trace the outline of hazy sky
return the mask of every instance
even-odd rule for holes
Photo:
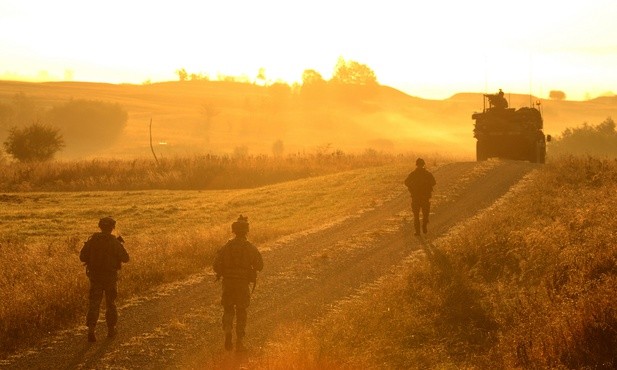
[[[463,91],[490,92],[500,88],[513,93],[531,93],[545,98],[550,90],[563,90],[569,99],[577,100],[617,91],[617,0],[415,1],[261,0],[173,1],[89,0],[0,0],[0,79],[95,81],[141,83],[145,81],[176,80],[176,69],[184,68],[190,73],[205,73],[216,79],[217,74],[256,76],[262,66],[270,80],[299,81],[304,69],[315,69],[328,79],[339,56],[366,64],[374,70],[379,82],[420,97],[442,99]]]

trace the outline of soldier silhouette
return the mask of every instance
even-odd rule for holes
[[[432,190],[436,183],[434,176],[430,172],[425,169],[425,161],[421,158],[416,159],[416,169],[408,175],[404,182],[408,189],[412,198],[411,205],[412,211],[414,218],[414,227],[416,236],[420,236],[420,219],[419,214],[422,210],[422,230],[425,234],[428,233],[428,228],[430,209],[430,199],[432,195]]]
[[[101,231],[93,234],[84,244],[80,252],[80,259],[86,266],[86,273],[90,281],[89,298],[89,306],[86,318],[86,324],[88,328],[88,342],[96,342],[95,329],[99,316],[101,302],[104,295],[106,305],[105,318],[108,330],[108,338],[113,338],[117,333],[116,326],[118,319],[116,304],[118,271],[121,267],[121,263],[129,262],[129,256],[123,244],[124,240],[120,236],[116,238],[112,233],[117,222],[109,216],[100,219],[98,225]]]
[[[486,96],[488,97],[490,106],[497,109],[507,109],[508,107],[508,103],[504,96],[502,89],[499,89],[499,92],[496,94],[487,94]]]
[[[232,335],[234,315],[236,319],[236,351],[245,351],[244,341],[247,318],[247,309],[250,303],[250,293],[249,286],[250,282],[256,283],[256,274],[263,269],[263,262],[261,254],[255,246],[246,239],[249,229],[248,218],[241,215],[236,221],[232,223],[231,228],[235,236],[217,251],[213,264],[213,269],[218,278],[222,277],[222,296],[221,303],[224,309],[222,320],[223,329],[225,334],[225,350],[232,350]]]

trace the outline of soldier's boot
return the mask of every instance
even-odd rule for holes
[[[96,342],[95,327],[88,327],[88,342],[92,342],[90,343]]]
[[[117,330],[115,326],[110,326],[108,327],[107,338],[112,338],[116,337],[117,333]]]
[[[427,234],[428,232],[428,227],[427,229],[428,222],[424,222],[422,226],[422,232],[423,230],[424,234]]]
[[[233,348],[232,339],[232,335],[231,331],[225,333],[225,348],[227,351],[231,351]]]

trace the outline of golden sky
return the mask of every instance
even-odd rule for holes
[[[190,73],[204,73],[215,79],[218,74],[255,76],[263,67],[269,80],[300,81],[303,69],[315,69],[328,79],[339,56],[365,64],[374,70],[380,83],[423,98],[444,99],[458,92],[491,92],[503,87],[504,91],[547,97],[550,90],[563,90],[571,100],[583,100],[617,90],[617,0],[422,1],[272,0],[161,1],[113,0],[0,0],[0,79],[43,80],[64,80],[138,83],[178,79],[174,71],[183,67]]]

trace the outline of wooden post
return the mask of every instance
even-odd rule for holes
[[[158,168],[159,165],[159,162],[154,150],[152,142],[152,119],[151,117],[149,128],[150,144],[151,150]]]

